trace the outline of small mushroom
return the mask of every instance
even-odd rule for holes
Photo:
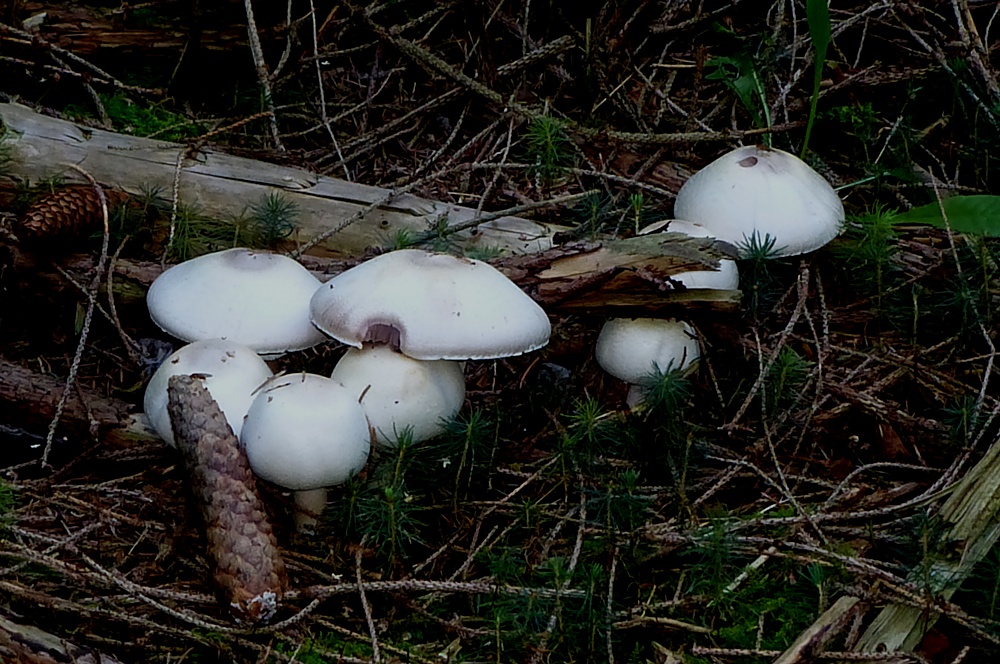
[[[235,435],[239,435],[245,416],[251,404],[255,390],[271,377],[272,373],[265,361],[251,349],[241,344],[221,339],[207,339],[185,345],[169,356],[152,375],[144,394],[144,411],[153,429],[172,447],[175,443],[168,410],[168,383],[171,376],[200,374],[205,376],[204,385],[220,407]]]
[[[354,394],[332,379],[313,374],[301,373],[276,377],[260,390],[249,408],[240,435],[240,441],[247,454],[251,468],[261,478],[293,491],[297,509],[295,521],[299,532],[313,528],[326,502],[326,488],[344,482],[361,470],[367,461],[370,450],[370,437],[367,419]]]
[[[634,406],[642,399],[642,388],[648,386],[649,379],[654,373],[686,369],[699,359],[700,352],[693,328],[685,322],[669,319],[636,318],[632,319],[618,318],[606,322],[598,337],[595,354],[599,365],[610,374],[638,388],[630,390],[628,400],[629,406]]]
[[[518,355],[540,348],[549,341],[550,323],[545,312],[510,280],[490,265],[479,261],[420,250],[400,250],[381,255],[333,277],[314,293],[311,302],[312,320],[319,329],[345,344],[359,348],[365,343],[386,343],[411,358],[423,360],[451,360],[486,359]]]
[[[276,357],[288,351],[300,350],[320,343],[325,338],[312,325],[309,318],[309,300],[322,283],[300,264],[291,258],[270,252],[236,248],[200,256],[171,267],[159,276],[149,288],[146,299],[151,319],[165,332],[186,341],[214,338],[223,338],[243,344],[268,357]]]
[[[445,421],[454,417],[461,408],[466,393],[461,362],[446,360],[415,360],[382,345],[361,349],[350,348],[334,368],[331,378],[346,387],[359,401],[375,434],[375,440],[380,446],[391,448],[396,447],[398,434],[405,428],[410,428],[412,441],[418,443],[435,437],[443,433]]]
[[[816,250],[837,236],[843,224],[845,216],[842,202],[832,187],[823,177],[797,157],[781,150],[759,146],[743,146],[723,155],[696,173],[683,184],[676,197],[674,208],[674,217],[702,225],[714,237],[735,244],[744,243],[756,234],[758,241],[763,241],[768,236],[774,240],[774,251],[777,256],[792,256]]]

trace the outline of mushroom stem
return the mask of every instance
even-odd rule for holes
[[[646,395],[646,387],[636,384],[630,384],[626,399],[626,403],[631,410],[634,410],[644,403]]]
[[[314,531],[320,517],[327,502],[327,488],[309,490],[294,491],[295,514],[294,519],[297,532],[301,533]]]

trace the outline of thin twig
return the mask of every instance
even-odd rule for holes
[[[251,0],[244,0],[244,4],[247,21],[248,38],[261,89],[264,97],[264,101],[269,113],[269,124],[274,148],[280,152],[286,151],[280,138],[277,122],[277,115],[273,100],[269,76],[260,41],[254,17]]]
[[[82,174],[90,183],[96,192],[101,205],[103,228],[101,251],[87,294],[87,306],[76,350],[68,372],[64,388],[57,402],[54,415],[48,427],[41,463],[42,467],[50,467],[48,461],[54,440],[55,434],[77,375],[89,334],[94,311],[97,304],[97,296],[108,255],[110,237],[107,199],[101,186],[88,172],[75,164],[67,165]]]
[[[364,584],[362,580],[362,568],[361,563],[364,544],[364,538],[361,543],[356,549],[355,554],[355,570],[358,594],[362,605],[370,636],[373,653],[372,660],[376,664],[381,661],[378,638],[376,628],[372,616],[372,611],[365,592]]]

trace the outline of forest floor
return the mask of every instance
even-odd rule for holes
[[[967,0],[933,3],[888,0],[836,3],[823,29],[814,2],[610,2],[326,2],[254,3],[261,62],[255,63],[244,4],[156,1],[140,4],[7,2],[0,18],[0,99],[118,132],[202,145],[371,185],[412,188],[420,196],[492,212],[531,205],[530,218],[568,227],[567,240],[625,239],[650,222],[671,218],[674,195],[690,175],[735,146],[760,142],[798,154],[835,186],[848,214],[841,236],[812,255],[781,259],[743,252],[739,310],[692,309],[703,357],[696,372],[663,375],[643,409],[628,410],[625,384],[601,372],[592,353],[602,315],[552,311],[553,337],[546,349],[522,357],[468,363],[468,400],[446,435],[428,444],[375,455],[362,475],[335,490],[316,536],[295,535],[288,493],[261,483],[292,583],[273,625],[236,624],[215,598],[202,534],[176,451],[152,437],[108,440],[99,427],[56,428],[51,466],[41,464],[49,417],[73,368],[74,392],[139,411],[148,368],[124,339],[168,341],[147,317],[141,289],[116,293],[120,324],[98,315],[85,327],[89,274],[68,268],[65,242],[35,249],[27,262],[5,232],[0,277],[0,362],[49,396],[45,409],[0,388],[0,656],[29,625],[46,631],[80,662],[91,651],[125,662],[761,662],[776,661],[984,662],[1000,656],[1000,555],[991,549],[1000,528],[988,468],[1000,428],[995,371],[1000,219],[984,216],[975,235],[913,222],[906,212],[946,198],[993,192],[1000,141],[1000,84],[992,49],[996,3]],[[172,214],[169,191],[119,210],[109,240],[120,261],[171,261],[233,244],[215,221],[182,208],[177,246],[165,246]],[[7,231],[55,185],[22,180],[0,145],[0,213]],[[278,360],[280,369],[328,374],[344,350],[332,343]],[[975,538],[958,535],[952,495],[977,497]],[[898,653],[867,636],[894,605],[893,631],[911,635]],[[260,244],[272,242],[294,218],[280,211],[258,218]],[[815,54],[811,31],[830,35],[811,115]],[[74,260],[102,252],[97,236],[73,241]],[[87,333],[79,366],[72,361],[84,329]]]

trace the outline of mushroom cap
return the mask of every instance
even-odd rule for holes
[[[550,325],[547,315],[537,304],[504,275],[488,264],[475,260],[413,249],[390,252],[369,260],[330,279],[311,297],[312,322],[322,331],[345,344],[358,348],[365,342],[388,342],[409,357],[424,360],[485,359],[517,355],[540,348],[549,341]]]
[[[738,288],[739,282],[739,276],[737,264],[734,260],[720,258],[718,270],[695,270],[672,275],[670,279],[679,282],[689,289],[705,289],[734,290]],[[680,219],[673,219],[656,222],[645,227],[639,231],[637,235],[645,235],[657,232],[670,232],[679,233],[693,237],[713,237],[704,226]]]
[[[321,282],[300,264],[288,257],[270,252],[236,248],[203,255],[171,267],[160,275],[149,288],[146,299],[151,318],[163,331],[186,341],[213,338],[223,338],[243,344],[262,354],[279,355],[287,351],[308,348],[325,340],[309,321],[309,301]]]
[[[743,146],[723,155],[696,173],[684,183],[677,195],[674,207],[675,217],[700,224],[711,234],[719,239],[735,244],[743,243],[755,233],[761,242],[767,235],[775,240],[774,249],[778,256],[791,256],[817,250],[839,234],[845,218],[842,202],[832,187],[823,177],[797,157],[781,150],[764,148],[760,146]]]
[[[685,369],[700,357],[698,344],[694,336],[694,330],[685,322],[672,319],[630,318],[609,319],[601,330],[596,345],[595,355],[600,366],[610,374],[628,383],[639,385],[647,383],[654,370],[662,372]]]
[[[144,410],[153,429],[171,446],[175,445],[171,423],[167,408],[168,398],[167,389],[169,378],[175,375],[205,374],[204,385],[220,407],[235,435],[239,436],[244,418],[253,400],[253,394],[272,374],[270,368],[258,354],[244,345],[221,339],[207,339],[188,344],[171,354],[152,375],[144,394]]]
[[[444,423],[456,415],[464,402],[465,384],[461,362],[446,360],[415,360],[382,345],[360,349],[350,348],[336,366],[331,377],[350,391],[360,402],[379,445],[389,448],[397,447],[397,435],[408,426],[412,432],[412,441],[416,443],[436,437],[444,432]]]
[[[332,379],[313,374],[301,373],[276,377],[258,392],[247,413],[240,437],[251,467],[258,476],[285,488],[300,491],[336,485],[344,482],[363,468],[370,452],[370,437],[368,423],[355,395]]]

